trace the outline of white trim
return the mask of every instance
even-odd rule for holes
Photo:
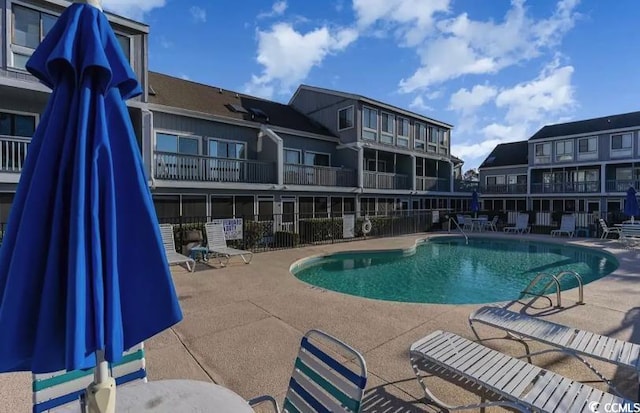
[[[129,42],[129,63],[135,73],[135,58],[134,47],[135,45],[132,37],[129,35],[119,31],[114,30],[114,34],[116,35],[116,39],[117,41],[117,36],[121,36],[127,38]]]
[[[588,137],[576,138],[576,161],[584,160],[582,161],[598,160],[599,156],[599,136],[590,136]],[[590,142],[588,141],[594,139],[596,143],[596,147],[595,151],[591,151],[583,152],[580,151],[580,145],[581,141],[585,141]],[[582,157],[581,154],[585,154]],[[588,142],[587,144],[588,147]]]
[[[572,138],[576,138],[593,136],[595,135],[600,136],[610,134],[615,134],[627,132],[633,132],[639,129],[640,125],[628,127],[615,129],[599,130],[595,130],[585,133],[576,134],[559,136],[542,138],[530,140],[531,143],[539,143]]]
[[[624,159],[633,158],[634,152],[635,131],[627,131],[629,132],[613,133],[609,135],[609,145],[608,143],[609,151],[609,155],[611,159]],[[631,135],[630,144],[630,148],[613,149],[612,146],[614,136],[623,136],[625,135]]]
[[[6,67],[14,70],[20,73],[30,73],[26,70],[15,66],[13,54],[17,54],[30,57],[36,49],[34,48],[13,44],[13,32],[14,28],[13,21],[13,6],[16,5],[20,7],[40,13],[39,20],[39,45],[43,39],[42,27],[42,14],[46,14],[55,18],[59,18],[61,12],[52,11],[31,3],[14,0],[7,0],[6,7],[6,20],[5,43],[7,48],[6,61]]]
[[[341,132],[347,130],[352,129],[354,128],[356,124],[355,119],[356,121],[356,114],[355,105],[350,105],[345,107],[338,109],[337,114],[337,131]],[[352,109],[352,113],[351,120],[352,126],[344,128],[340,128],[340,112],[341,112],[348,109]]]
[[[27,116],[31,116],[35,117],[35,129],[33,130],[37,129],[40,119],[40,115],[39,113],[23,111],[19,111],[11,109],[5,109],[2,107],[0,107],[0,112],[11,114]]]
[[[553,164],[553,143],[551,142],[536,142],[534,144],[533,157],[533,161],[534,165],[542,165],[542,164],[546,165]],[[538,145],[542,145],[543,147],[548,144],[549,150],[549,154],[547,155],[542,155],[538,156],[537,154],[537,150],[536,149]],[[547,158],[548,156],[548,161],[546,162],[537,162],[536,160],[539,158],[543,159]],[[543,152],[544,153],[544,149]]]
[[[360,136],[357,138],[364,141],[372,142],[370,141],[378,142],[381,134],[380,129],[381,118],[379,110],[368,106],[363,105],[362,112],[362,126]],[[366,110],[375,111],[376,115],[376,127],[375,129],[365,126],[364,115]],[[376,136],[374,139],[366,138],[364,136],[364,131],[374,132]]]
[[[198,135],[187,133],[181,133],[173,131],[162,129],[153,129],[153,143],[152,147],[154,152],[158,151],[157,146],[157,134],[170,135],[176,136],[178,139],[178,145],[177,149],[176,154],[189,155],[194,155],[179,152],[179,138],[192,139],[198,141],[198,153],[196,156],[203,156],[203,146],[202,148],[203,141],[203,137]]]
[[[554,146],[553,157],[554,163],[560,163],[573,162],[575,158],[575,147],[576,139],[567,139],[565,140],[558,140],[554,142]],[[559,156],[558,147],[561,143],[565,152],[562,153],[562,156],[569,156],[570,154],[570,159],[558,159]],[[568,142],[571,146],[571,152],[569,153],[566,152],[566,146]]]
[[[248,160],[248,142],[230,139],[220,138],[209,136],[203,136],[203,140],[205,140],[207,144],[207,156],[216,158],[220,159],[239,160]],[[242,144],[244,147],[244,158],[222,158],[217,156],[212,156],[209,153],[210,145],[209,147],[211,141],[226,143]]]
[[[526,175],[526,170],[529,166],[529,164],[518,164],[516,165],[509,165],[501,166],[487,167],[479,168],[479,172],[482,171],[498,170],[503,169],[521,168],[525,168],[525,172],[524,172]]]

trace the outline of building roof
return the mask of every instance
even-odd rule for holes
[[[442,121],[436,120],[412,111],[401,108],[361,95],[353,93],[340,91],[319,87],[309,85],[301,84],[291,98],[288,104],[291,104],[300,90],[308,90],[352,99],[365,102],[397,112],[402,113],[408,116],[420,119],[424,121],[448,128],[453,128],[453,125]]]
[[[556,137],[568,136],[592,133],[607,130],[613,130],[640,126],[640,111],[627,113],[584,120],[544,126],[528,140],[535,140]]]
[[[519,142],[506,143],[497,145],[488,157],[484,161],[479,168],[501,167],[506,166],[524,165],[528,164],[528,141],[517,141]]]
[[[276,102],[186,80],[155,72],[149,71],[149,99],[150,103],[234,119],[263,123],[289,129],[327,136],[334,136],[328,129],[302,114],[291,106]]]

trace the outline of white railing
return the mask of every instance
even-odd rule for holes
[[[409,184],[409,176],[400,174],[365,171],[364,174],[364,188],[383,189],[410,189]]]
[[[31,141],[31,138],[16,137],[12,136],[0,135],[0,172],[21,173],[27,153],[28,147]]]
[[[335,167],[302,165],[298,164],[284,164],[284,184],[299,185],[330,186],[349,187],[353,187],[357,186],[356,181],[356,174],[354,170]]]

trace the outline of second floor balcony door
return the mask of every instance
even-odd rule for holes
[[[209,153],[208,168],[209,178],[214,181],[225,182],[242,182],[246,173],[243,169],[244,163],[242,162],[246,157],[245,144],[236,142],[209,140]]]

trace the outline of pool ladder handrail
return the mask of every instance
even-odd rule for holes
[[[451,223],[453,222],[460,232],[464,235],[466,242],[467,245],[469,241],[469,239],[467,235],[464,231],[459,225],[457,221],[452,218],[454,217],[449,217],[449,221],[448,232],[452,231],[451,230]]]
[[[578,272],[567,270],[554,275],[543,273],[538,273],[536,276],[521,293],[521,295],[532,295],[538,297],[543,297],[550,301],[550,305],[553,305],[552,300],[544,294],[551,285],[556,285],[556,297],[557,303],[556,308],[562,308],[560,279],[565,276],[571,275],[571,276],[575,277],[578,283],[578,289],[579,297],[577,304],[581,305],[584,304],[583,285],[583,280]],[[544,278],[551,277],[551,280],[546,284],[541,293],[535,293],[530,290]]]

